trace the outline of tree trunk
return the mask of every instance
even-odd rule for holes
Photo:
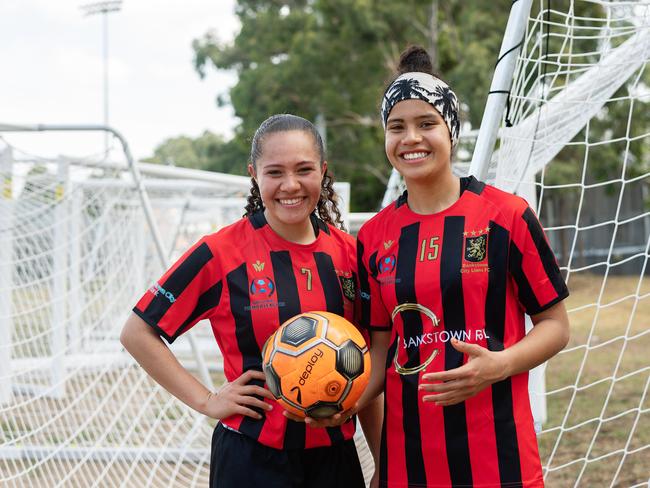
[[[439,68],[438,53],[438,12],[439,0],[432,0],[431,5],[429,21],[429,29],[430,33],[428,51],[431,58],[434,72],[437,72]]]

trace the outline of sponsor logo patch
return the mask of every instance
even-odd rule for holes
[[[383,274],[390,273],[395,269],[396,262],[396,258],[394,254],[388,254],[381,257],[378,263],[378,267],[379,273]]]
[[[151,286],[149,290],[152,294],[156,296],[160,295],[166,298],[170,303],[174,303],[176,299],[174,295],[169,291],[166,290],[161,286],[157,283],[155,283],[155,284]]]
[[[256,278],[251,281],[250,288],[251,295],[264,295],[268,297],[272,296],[275,290],[275,286],[272,280],[268,277],[261,278]]]

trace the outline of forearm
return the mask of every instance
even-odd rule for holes
[[[419,389],[428,393],[422,397],[424,402],[434,402],[442,407],[457,404],[475,395],[490,385],[509,377],[532,369],[547,360],[567,345],[569,334],[569,325],[564,305],[560,303],[541,313],[531,317],[535,326],[532,331],[515,344],[501,351],[491,351],[482,346],[451,339],[451,346],[468,357],[462,366],[448,370],[424,374]]]
[[[504,377],[512,376],[532,369],[548,360],[564,348],[568,342],[569,336],[569,327],[568,318],[563,304],[558,304],[547,312],[533,317],[534,328],[520,341],[503,351],[506,367],[504,373]]]
[[[174,355],[158,336],[152,328],[136,315],[132,314],[123,328],[120,339],[126,349],[149,375],[159,384],[182,402],[201,413],[205,413],[205,407],[208,396],[209,390],[181,365]]]
[[[363,409],[382,393],[384,388],[386,356],[389,345],[390,336],[390,332],[373,332],[372,335],[370,351],[371,363],[371,372],[368,385],[358,401],[359,408]]]

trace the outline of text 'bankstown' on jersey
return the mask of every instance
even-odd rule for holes
[[[285,321],[299,313],[319,310],[332,312],[353,321],[356,265],[355,239],[312,215],[316,238],[312,244],[302,245],[284,240],[271,229],[261,211],[202,239],[184,254],[144,295],[133,310],[170,343],[202,319],[209,319],[217,342],[222,354],[226,379],[231,382],[249,369],[262,371],[261,350],[267,338]],[[272,400],[273,408],[270,412],[262,412],[263,420],[237,415],[223,419],[224,424],[270,447],[292,449],[326,446],[354,436],[354,423],[349,421],[339,428],[306,428],[304,423],[287,420],[282,413],[284,408]]]
[[[528,393],[528,373],[519,374],[497,383],[459,404],[445,407],[421,401],[426,392],[418,392],[421,374],[457,368],[463,364],[463,355],[453,348],[450,341],[452,337],[496,351],[512,346],[525,336],[524,313],[537,314],[568,296],[568,291],[539,222],[524,200],[486,185],[471,177],[461,179],[461,197],[451,207],[437,214],[417,215],[408,208],[406,193],[363,226],[358,235],[359,272],[362,324],[371,330],[391,332],[391,342],[386,361],[385,414],[381,446],[380,479],[383,487],[433,487],[544,486]]]

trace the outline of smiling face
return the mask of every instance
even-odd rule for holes
[[[312,228],[309,217],[316,207],[321,193],[321,185],[326,167],[326,162],[321,163],[320,155],[314,137],[309,132],[297,130],[268,133],[262,141],[261,152],[255,167],[249,164],[249,172],[257,181],[265,209],[265,215],[270,226],[280,235],[290,240],[303,240],[300,234]]]
[[[419,183],[430,180],[434,181],[441,175],[451,171],[451,140],[448,128],[439,112],[428,103],[418,99],[409,99],[397,103],[390,112],[386,125],[385,136],[385,148],[387,157],[391,163],[403,176],[408,186],[410,181]]]

